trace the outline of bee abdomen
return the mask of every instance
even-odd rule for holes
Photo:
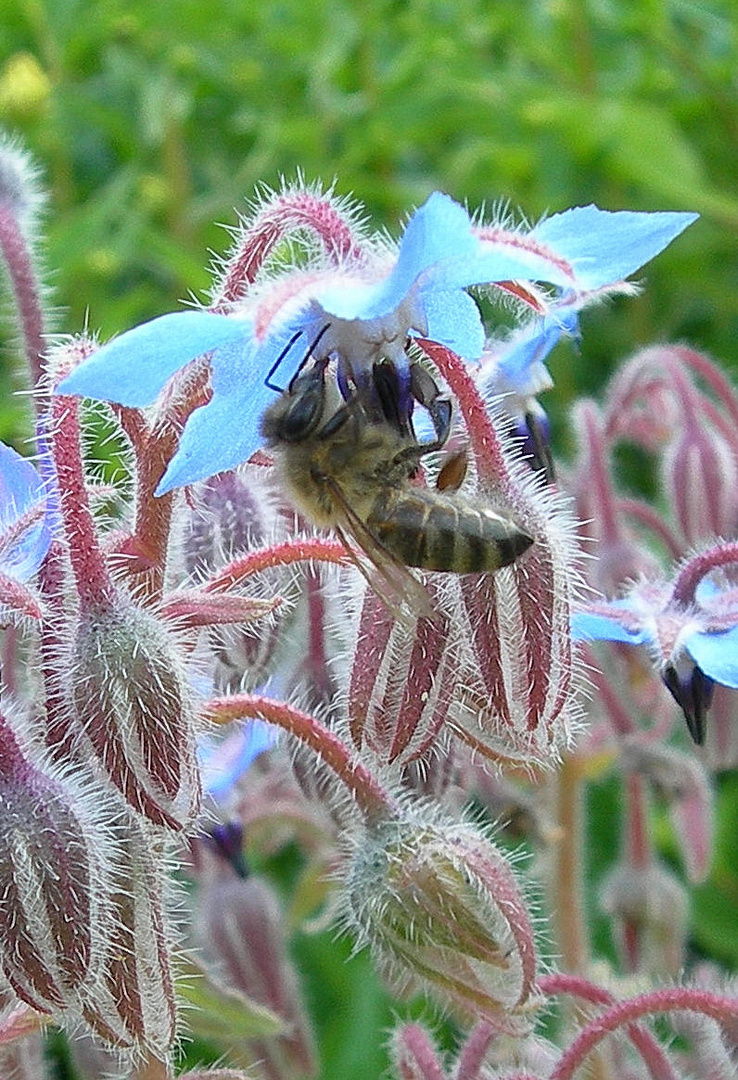
[[[462,499],[425,489],[393,491],[393,498],[378,500],[365,524],[379,541],[398,559],[406,565],[422,569],[458,573],[492,572],[513,562],[531,545],[533,539],[510,518],[487,507],[477,507]]]

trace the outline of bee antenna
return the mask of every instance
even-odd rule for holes
[[[308,361],[313,355],[316,348],[320,341],[330,328],[331,324],[327,322],[321,329],[313,341],[309,346],[307,351],[290,382],[289,387],[291,389],[299,375],[303,370]],[[326,356],[323,363],[323,368],[327,364],[328,360]]]
[[[280,392],[284,392],[284,388],[279,386],[271,381],[273,376],[294,344],[299,338],[304,331],[298,330],[289,340],[278,356],[268,373],[264,381],[264,385],[270,389]]]
[[[276,372],[293,346],[304,332],[298,329],[291,337],[280,353],[265,377],[264,384],[270,389],[283,393],[285,389],[271,381]],[[290,388],[302,370],[322,338],[330,328],[331,323],[326,323],[318,333],[306,352],[290,382]]]

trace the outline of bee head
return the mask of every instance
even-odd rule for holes
[[[325,378],[325,363],[318,363],[308,369],[301,370],[292,381],[289,387],[263,414],[260,428],[262,437],[269,446],[284,442],[291,443],[298,443],[307,439],[316,431],[323,417],[326,397]]]

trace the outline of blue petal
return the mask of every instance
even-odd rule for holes
[[[339,318],[369,320],[383,317],[399,306],[420,278],[429,271],[438,272],[449,262],[453,263],[461,257],[474,255],[478,250],[478,242],[472,233],[471,222],[465,210],[448,196],[436,191],[413,215],[400,242],[397,260],[390,274],[375,285],[347,289],[340,285],[319,291],[320,304],[326,312]]]
[[[422,295],[427,325],[426,337],[448,347],[458,355],[468,360],[474,360],[480,357],[484,348],[485,334],[478,307],[474,300],[465,292],[423,288]]]
[[[738,689],[738,626],[726,631],[718,632],[699,631],[692,635],[685,644],[685,648],[700,669],[713,680],[728,687]]]
[[[264,384],[264,374],[256,366],[256,350],[247,351],[241,344],[217,350],[211,359],[213,396],[209,403],[195,410],[187,420],[177,452],[172,459],[156,491],[159,496],[178,486],[183,486],[233,468],[247,460],[261,444],[259,429],[261,415],[274,398],[274,392]]]
[[[184,311],[167,314],[135,327],[104,345],[57,386],[56,393],[75,394],[115,402],[132,407],[143,407],[152,403],[169,378],[189,361],[228,343],[251,337],[252,325],[247,321],[204,311]]]
[[[640,268],[662,250],[700,215],[690,213],[660,212],[650,213],[623,211],[609,212],[591,205],[584,207],[578,207],[550,217],[535,228],[530,235],[573,264],[576,271],[578,288],[594,289],[623,280]]]
[[[650,635],[642,628],[638,630],[627,630],[616,618],[585,612],[576,612],[572,615],[570,624],[573,640],[606,640],[629,643],[635,645],[645,644],[651,640]]]
[[[505,385],[523,395],[530,392],[536,392],[536,388],[529,386],[528,372],[530,368],[543,362],[564,334],[573,337],[578,337],[578,317],[576,312],[568,311],[558,315],[554,313],[530,325],[526,332],[512,336],[508,347],[504,348],[498,359],[497,369]]]
[[[227,795],[235,784],[259,755],[273,746],[278,738],[277,729],[266,723],[257,720],[245,723],[221,740],[201,740],[198,751],[203,771],[203,788],[218,800]]]
[[[46,486],[31,462],[24,458],[11,448],[0,442],[0,571],[20,581],[25,581],[35,573],[41,565],[48,551],[52,538],[52,522]],[[19,532],[17,528],[19,520],[26,514],[43,505],[43,516],[37,519],[28,527]],[[8,533],[12,534],[12,538],[5,539]]]
[[[542,281],[568,288],[573,286],[572,276],[552,260],[524,247],[516,249],[508,242],[478,241],[476,251],[460,257],[447,260],[434,270],[434,278],[441,288],[460,288],[512,280],[523,281]]]
[[[401,297],[407,294],[418,277],[427,270],[444,267],[447,262],[474,255],[478,250],[479,244],[473,232],[470,219],[466,211],[447,195],[435,191],[422,207],[414,214],[407,227],[400,243],[397,262],[387,282],[387,290],[395,297]]]

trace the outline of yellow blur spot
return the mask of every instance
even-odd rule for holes
[[[51,92],[50,80],[34,55],[27,52],[19,52],[10,57],[0,71],[0,114],[13,117],[29,117],[41,112],[45,106]]]

